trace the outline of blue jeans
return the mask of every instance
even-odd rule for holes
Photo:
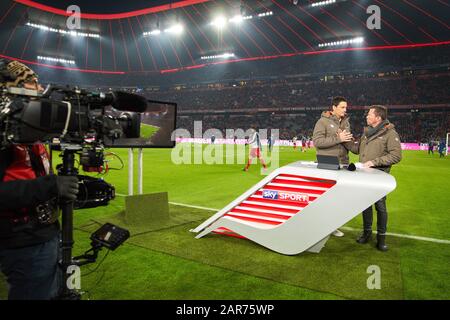
[[[54,298],[58,295],[60,284],[60,269],[58,264],[59,242],[59,235],[53,239],[44,243],[32,246],[14,249],[0,249],[0,270],[5,275],[9,286],[8,297],[9,300],[48,300]]]

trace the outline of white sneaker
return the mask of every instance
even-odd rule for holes
[[[331,233],[333,234],[331,235],[338,237],[343,237],[344,235],[345,234],[341,231],[337,229]]]

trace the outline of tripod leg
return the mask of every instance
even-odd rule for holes
[[[61,234],[62,238],[61,247],[62,254],[61,267],[61,280],[62,278],[60,299],[69,300],[79,300],[80,296],[76,291],[69,289],[68,282],[69,278],[68,269],[73,264],[72,257],[72,250],[74,242],[73,239],[73,201],[61,200],[60,205],[62,212],[62,230]],[[78,170],[74,167],[75,159],[75,150],[64,150],[62,155],[63,159],[62,169],[61,167],[59,174],[64,175],[76,175]]]

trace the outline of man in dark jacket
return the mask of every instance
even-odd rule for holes
[[[400,139],[392,124],[387,119],[387,111],[384,106],[374,105],[370,109],[366,117],[368,127],[366,127],[360,141],[359,148],[360,161],[365,167],[378,169],[389,173],[392,165],[400,162],[402,156]],[[382,251],[388,251],[385,241],[387,226],[386,196],[374,203],[377,211],[377,248]],[[372,225],[373,217],[372,206],[363,211],[363,224],[364,230],[356,242],[363,244],[370,240],[372,233]]]
[[[328,155],[338,157],[340,164],[349,164],[348,150],[346,144],[348,143],[353,145],[352,141],[353,137],[351,133],[349,120],[347,114],[347,100],[343,97],[334,97],[332,103],[331,110],[323,112],[321,118],[316,122],[313,134],[313,141],[317,155]],[[340,237],[344,236],[343,232],[339,230],[335,230],[332,234],[335,236]]]
[[[53,175],[47,151],[42,144],[28,145],[9,144],[5,145],[0,145],[0,270],[5,276],[9,286],[8,299],[51,299],[57,296],[60,285],[58,268],[59,234],[60,227],[57,218],[57,209],[56,204],[60,198],[75,200],[78,192],[78,183],[76,177],[66,177]],[[9,88],[20,88],[38,92],[43,89],[38,83],[36,74],[29,68],[20,62],[0,60],[0,86],[1,92]],[[0,98],[4,101],[15,98],[4,92]]]
[[[347,115],[347,100],[343,97],[335,97],[332,103],[331,110],[323,112],[320,119],[315,124],[313,135],[313,142],[318,155],[324,155],[337,156],[341,164],[349,164],[348,149],[345,144],[351,142],[353,138],[350,127],[349,119]]]

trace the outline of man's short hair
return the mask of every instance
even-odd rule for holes
[[[340,102],[347,102],[346,98],[341,96],[337,96],[332,99],[332,106],[338,106]]]
[[[375,115],[380,117],[382,120],[383,121],[387,119],[387,108],[385,106],[379,105],[372,105],[369,110],[372,109],[374,109],[374,113]]]

